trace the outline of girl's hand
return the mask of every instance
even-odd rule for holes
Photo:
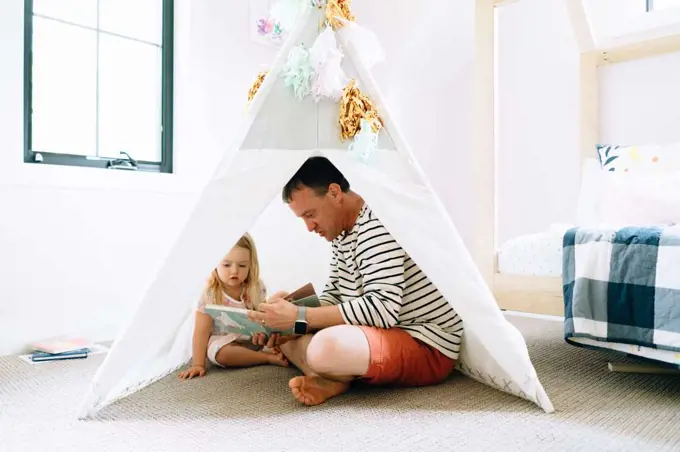
[[[299,335],[285,335],[283,336],[278,333],[273,333],[268,340],[266,334],[262,333],[256,333],[251,337],[251,342],[255,345],[261,346],[265,346],[272,349],[277,347],[288,342],[296,339],[300,337]]]
[[[268,339],[266,333],[255,333],[252,337],[251,341],[254,345],[261,346],[265,346],[269,348],[273,348],[280,345],[280,341],[282,337],[279,333],[272,333]]]
[[[253,344],[259,346],[263,346],[267,345],[267,337],[265,333],[256,333],[252,336],[251,340]]]
[[[180,374],[178,378],[182,380],[191,379],[195,377],[202,377],[206,374],[206,370],[204,366],[199,366],[194,365]]]

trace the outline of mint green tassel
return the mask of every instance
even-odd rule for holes
[[[284,77],[286,85],[292,87],[296,98],[301,100],[311,93],[312,77],[314,73],[310,60],[309,51],[305,49],[303,43],[298,46],[292,48],[288,56],[287,62],[282,71],[282,77]]]
[[[368,161],[373,153],[377,148],[378,136],[378,132],[373,132],[372,123],[365,119],[361,119],[360,124],[360,129],[356,134],[353,141],[349,146],[349,150],[352,155],[359,160],[364,162]]]

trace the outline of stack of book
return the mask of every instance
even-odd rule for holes
[[[88,357],[94,344],[82,338],[60,338],[41,341],[31,344],[31,346],[34,351],[30,356],[31,361],[36,362],[75,359],[83,359]]]

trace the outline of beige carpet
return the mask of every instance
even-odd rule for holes
[[[531,404],[489,388],[457,374],[441,386],[422,389],[396,390],[359,390],[317,407],[300,407],[287,392],[287,381],[295,372],[288,369],[265,367],[235,371],[212,371],[205,378],[183,383],[172,376],[105,409],[96,420],[80,421],[74,419],[81,395],[102,357],[91,357],[86,360],[33,366],[12,357],[0,358],[0,451],[99,451],[263,451],[321,450],[325,452],[364,450],[397,451],[527,451],[633,451],[680,450],[680,377],[610,373],[605,365],[613,356],[564,344],[560,322],[509,316],[526,337],[535,366],[558,412],[547,415]]]

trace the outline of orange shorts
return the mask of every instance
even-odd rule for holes
[[[407,332],[399,328],[382,329],[374,327],[359,326],[368,339],[370,351],[370,361],[368,371],[360,380],[374,385],[421,386],[440,383],[451,373],[455,365],[455,360],[447,357],[437,350],[426,344],[414,338]]]

